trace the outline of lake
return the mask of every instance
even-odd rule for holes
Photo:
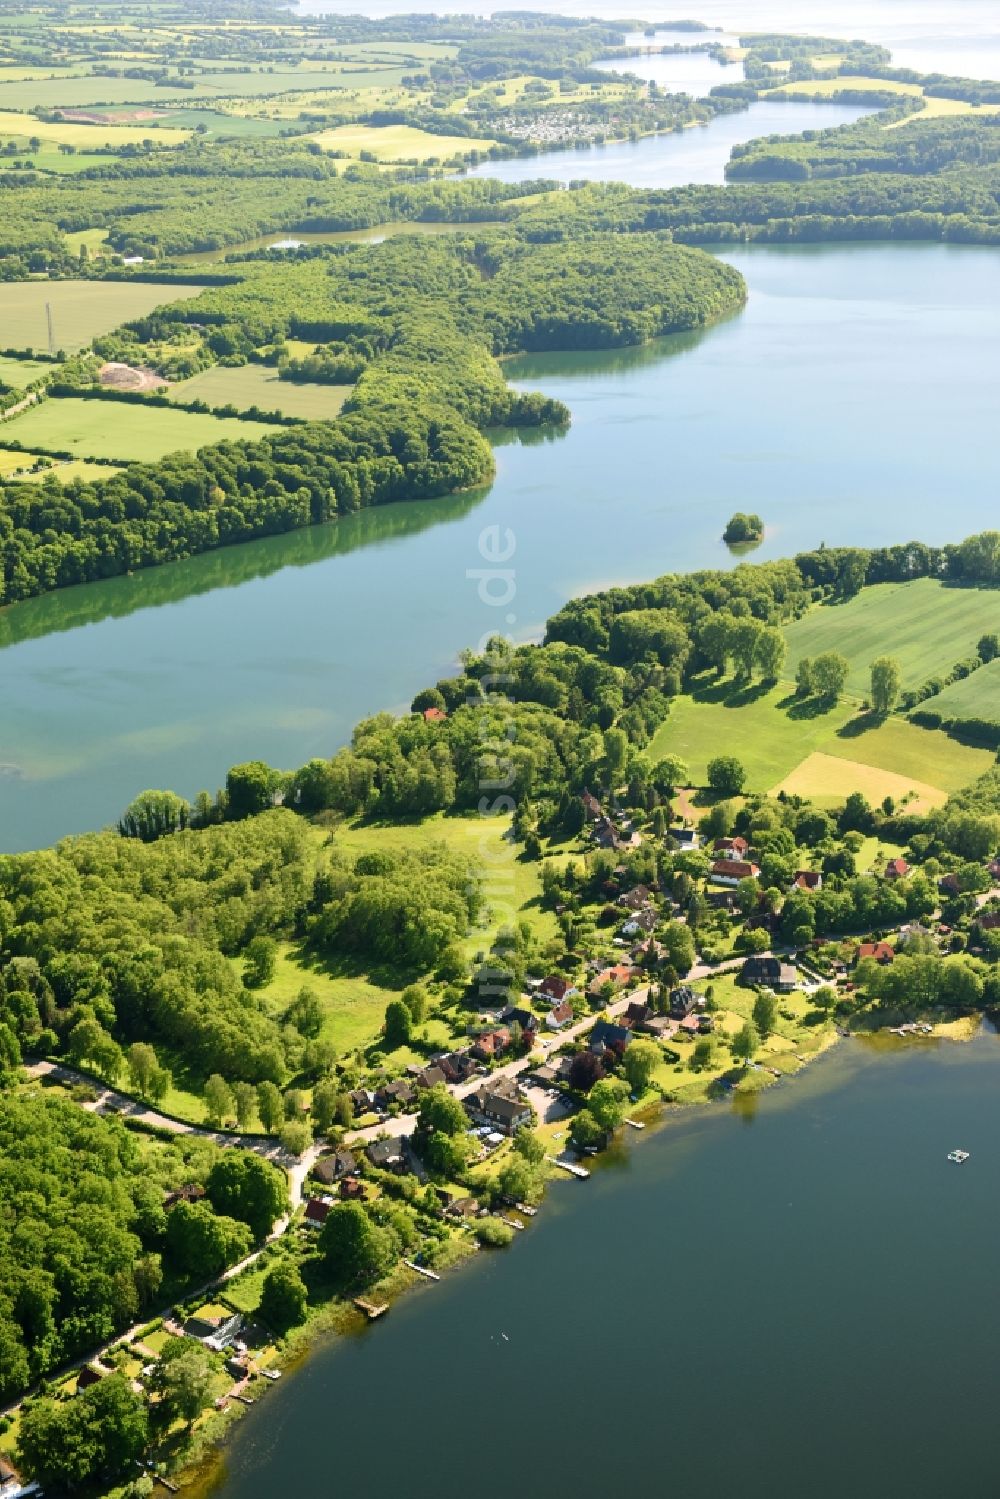
[[[872,110],[862,106],[763,99],[736,113],[717,116],[707,123],[662,135],[583,148],[563,149],[481,163],[466,170],[465,177],[492,177],[509,183],[544,178],[566,183],[576,180],[624,181],[637,188],[671,188],[696,183],[722,184],[733,147],[762,136],[826,129],[853,122]]]
[[[745,1499],[943,1499],[992,1499],[996,1492],[994,1367],[999,1299],[993,1251],[1000,1228],[1000,1154],[997,1125],[1000,1045],[992,1034],[966,1045],[916,1043],[880,1053],[850,1042],[742,1114],[723,1104],[678,1117],[654,1134],[631,1139],[586,1182],[557,1183],[538,1218],[505,1253],[484,1253],[437,1285],[418,1287],[373,1329],[319,1346],[304,1368],[272,1389],[234,1432],[215,1499],[257,1499],[288,1485],[319,1495],[373,1491],[505,1499],[511,1492],[603,1499],[626,1483],[696,1499],[739,1493]],[[957,1145],[972,1152],[963,1168],[945,1160]]]
[[[529,639],[570,595],[671,570],[731,564],[720,534],[734,508],[759,511],[769,531],[755,557],[782,556],[818,544],[953,540],[994,523],[996,394],[1000,372],[1000,254],[991,248],[900,244],[805,247],[752,247],[725,254],[747,277],[751,296],[744,312],[709,330],[614,353],[535,356],[509,365],[518,383],[562,398],[572,409],[573,425],[564,437],[503,434],[495,483],[483,493],[364,512],[328,526],[220,551],[138,575],[56,593],[0,611],[0,670],[5,708],[0,728],[0,849],[38,845],[113,820],[138,790],[166,785],[189,795],[219,786],[230,764],[258,755],[283,768],[332,751],[365,713],[405,707],[415,690],[452,671],[458,650],[500,627]],[[484,604],[468,572],[482,566],[478,537],[489,524],[514,531],[517,597],[501,609]]]

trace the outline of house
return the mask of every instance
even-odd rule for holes
[[[689,985],[680,985],[671,990],[670,997],[670,1014],[674,1019],[683,1020],[705,1004],[704,997],[698,993]]]
[[[663,1015],[652,1014],[635,1029],[662,1041],[669,1040],[676,1032],[678,1028],[678,1022],[673,1018]]]
[[[910,867],[907,861],[901,857],[897,857],[888,861],[885,870],[885,878],[888,880],[894,880],[905,877],[908,874]]]
[[[339,1193],[342,1200],[363,1200],[366,1194],[364,1183],[356,1177],[343,1178],[340,1184]]]
[[[975,925],[982,931],[994,930],[1000,927],[1000,911],[994,910],[981,912],[975,919]]]
[[[508,1049],[511,1042],[511,1035],[509,1030],[503,1026],[492,1031],[488,1031],[476,1038],[472,1048],[473,1055],[484,1061],[491,1061]]]
[[[199,1339],[215,1351],[222,1351],[232,1345],[242,1330],[243,1320],[239,1313],[208,1315],[194,1314],[184,1325],[184,1330],[187,1335]]]
[[[425,722],[432,723],[440,722],[446,720],[447,714],[445,710],[435,706],[431,706],[423,710],[422,715]]]
[[[306,1226],[317,1229],[322,1228],[333,1206],[332,1200],[325,1198],[311,1197],[306,1204],[303,1221]]]
[[[746,959],[740,972],[738,982],[744,986],[759,986],[768,987],[777,992],[789,992],[794,989],[797,979],[797,974],[794,966],[783,962],[776,957],[755,955]]]
[[[632,1038],[631,1032],[627,1027],[604,1020],[598,1020],[589,1033],[589,1046],[591,1051],[601,1052],[607,1049],[615,1051],[620,1055],[624,1053]]]
[[[513,1085],[508,1086],[483,1084],[480,1088],[467,1096],[464,1101],[467,1112],[478,1123],[492,1128],[503,1134],[512,1135],[520,1128],[530,1126],[534,1117],[532,1107],[521,1099]]]
[[[519,1025],[524,1041],[530,1044],[538,1029],[538,1018],[532,1011],[523,1007],[509,1006],[501,1012],[500,1018],[507,1026],[511,1027],[515,1024]]]
[[[602,819],[604,815],[602,805],[598,799],[585,789],[582,794],[581,798],[586,815],[593,820]]]
[[[745,860],[749,851],[749,846],[747,841],[740,836],[717,838],[713,844],[713,852],[718,859],[739,862]]]
[[[668,837],[683,851],[695,851],[701,846],[701,838],[695,830],[680,826],[668,828]]]
[[[433,1063],[421,1069],[415,1074],[413,1080],[415,1086],[419,1091],[446,1084],[447,1080],[445,1072],[439,1065]]]
[[[378,1169],[400,1174],[405,1173],[407,1163],[406,1152],[402,1141],[394,1136],[372,1141],[366,1149],[365,1154],[372,1165]]]
[[[350,1091],[349,1097],[355,1116],[367,1114],[375,1108],[375,1091],[368,1089],[360,1088]]]
[[[633,1000],[629,1004],[621,1018],[621,1023],[631,1030],[638,1030],[654,1013],[653,1009],[645,1002],[641,1000]]]
[[[701,1027],[701,1021],[699,1016],[695,1014],[689,1014],[684,1019],[679,1022],[679,1029],[684,1032],[692,1035],[700,1033]]]
[[[657,912],[651,909],[646,909],[637,912],[626,921],[620,929],[624,936],[650,935],[658,923],[659,918]]]
[[[938,881],[938,890],[943,894],[956,896],[961,894],[961,886],[958,875],[954,872],[943,875]]]
[[[393,1106],[406,1107],[413,1103],[415,1097],[414,1088],[404,1079],[399,1077],[381,1086],[375,1096],[375,1104],[378,1109],[385,1110]]]
[[[884,965],[892,963],[895,957],[895,952],[891,945],[884,941],[860,943],[855,956],[855,963],[860,962],[866,959],[872,959],[878,963]]]
[[[356,1158],[351,1151],[345,1149],[337,1151],[318,1160],[313,1169],[314,1176],[323,1184],[329,1186],[355,1174],[357,1170]]]
[[[1000,879],[1000,856],[996,856],[988,862],[987,868],[990,875],[996,879]]]
[[[187,1202],[196,1202],[205,1197],[206,1193],[204,1186],[199,1183],[190,1183],[168,1193],[164,1199],[163,1206],[164,1210],[168,1211],[182,1201]]]
[[[572,1065],[572,1059],[565,1055],[558,1055],[533,1070],[532,1077],[544,1086],[548,1086],[568,1083]]]
[[[460,1083],[466,1081],[476,1072],[478,1065],[476,1060],[469,1051],[461,1052],[456,1051],[437,1058],[435,1063],[440,1069],[448,1083]]]
[[[77,1376],[76,1389],[78,1393],[97,1384],[106,1377],[110,1371],[93,1363],[81,1368]]]
[[[481,1207],[476,1198],[469,1196],[452,1199],[444,1210],[444,1216],[453,1219],[466,1219],[478,1217],[482,1211]]]
[[[710,878],[718,883],[735,886],[745,879],[758,879],[760,875],[760,868],[752,862],[729,859],[713,862],[710,873]]]
[[[640,884],[619,897],[619,904],[632,911],[638,911],[648,906],[651,900],[652,893],[647,886]]]
[[[603,989],[608,983],[616,987],[628,981],[632,975],[632,965],[627,963],[621,963],[602,969],[597,973],[588,986],[587,995],[592,998],[601,998]]]
[[[574,1012],[571,1002],[564,1000],[553,1007],[545,1017],[545,1023],[548,1028],[554,1030],[559,1030],[574,1019]]]
[[[571,999],[579,993],[579,989],[569,980],[557,975],[549,975],[543,981],[538,990],[538,994],[541,999],[554,1003],[567,999]]]
[[[797,870],[793,880],[793,889],[799,889],[809,891],[819,891],[822,887],[822,874],[816,871],[804,870]]]

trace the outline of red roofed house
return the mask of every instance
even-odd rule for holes
[[[820,890],[822,886],[822,875],[818,872],[806,870],[797,870],[793,882],[794,888],[810,891]]]
[[[317,1229],[322,1227],[331,1210],[332,1202],[313,1197],[306,1203],[303,1222],[308,1226]]]
[[[755,863],[731,859],[725,859],[713,864],[711,870],[711,879],[719,883],[735,885],[744,879],[755,879],[760,877],[760,869]]]
[[[748,842],[740,836],[717,838],[713,845],[713,851],[720,859],[740,861],[746,858],[749,848]]]
[[[559,1002],[578,993],[578,989],[568,980],[558,975],[551,975],[545,978],[538,991],[539,996],[554,1003]]]
[[[883,965],[894,962],[895,952],[891,945],[884,941],[860,943],[856,955],[856,962],[870,958]]]
[[[557,1030],[572,1021],[574,1017],[573,1005],[567,1000],[563,1000],[554,1006],[545,1018],[545,1025],[551,1029]]]
[[[448,717],[446,711],[435,706],[431,706],[423,710],[422,716],[425,722],[439,722],[444,720]]]
[[[910,867],[905,859],[898,857],[888,861],[885,872],[885,879],[892,880],[905,877],[908,873]]]

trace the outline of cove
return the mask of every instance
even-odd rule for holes
[[[785,556],[814,545],[954,540],[995,523],[995,402],[1000,369],[1000,256],[991,248],[917,244],[727,249],[751,288],[745,312],[706,331],[614,353],[552,355],[521,359],[509,367],[518,383],[562,398],[574,413],[566,436],[510,435],[497,449],[497,478],[488,492],[361,513],[326,527],[231,548],[136,576],[65,590],[0,611],[0,849],[30,848],[112,821],[139,790],[167,785],[189,795],[219,786],[230,764],[257,756],[284,767],[333,751],[366,713],[405,707],[416,690],[452,670],[458,650],[500,627],[521,639],[538,637],[545,619],[575,593],[679,570],[732,564],[720,533],[734,508],[757,510],[769,529],[754,557]],[[485,605],[469,572],[482,565],[479,536],[491,524],[513,531],[516,596],[503,610]]]
[[[681,1115],[601,1163],[589,1182],[555,1183],[539,1216],[505,1253],[485,1253],[435,1286],[414,1288],[381,1323],[355,1338],[327,1341],[235,1429],[214,1499],[258,1499],[293,1478],[303,1492],[428,1492],[454,1499],[473,1488],[486,1499],[521,1493],[604,1499],[632,1478],[646,1491],[712,1499],[729,1492],[756,1499],[808,1494],[813,1499],[986,1498],[995,1492],[993,1367],[999,1298],[992,1252],[1000,1226],[1000,1150],[997,1131],[1000,1042],[991,1034],[964,1045],[915,1043],[886,1052],[847,1042],[794,1081],[758,1098],[756,1112],[735,1114],[724,1104]],[[957,1144],[972,1152],[961,1169],[945,1160]]]

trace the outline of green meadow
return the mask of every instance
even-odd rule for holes
[[[108,399],[47,399],[31,407],[0,428],[0,437],[8,444],[13,438],[34,451],[63,452],[82,458],[106,458],[129,462],[150,461],[179,450],[194,451],[201,447],[227,440],[244,441],[258,440],[276,429],[265,423],[176,410]]]
[[[48,350],[46,304],[51,307],[56,349],[72,352],[81,349],[95,338],[129,320],[146,315],[159,305],[196,296],[203,287],[147,282],[53,281],[40,281],[0,283],[0,328],[4,347]]]
[[[867,588],[845,604],[821,605],[785,629],[788,648],[786,674],[793,678],[800,659],[838,650],[851,664],[846,691],[861,698],[870,690],[870,663],[880,655],[891,655],[900,662],[904,688],[916,687],[927,678],[949,670],[959,660],[972,654],[982,633],[1000,630],[1000,591],[949,586],[937,580],[925,578],[902,584],[888,583]]]
[[[994,660],[969,676],[948,686],[940,693],[920,705],[924,709],[940,712],[943,717],[966,718],[979,718],[994,722],[1000,722],[1000,660]]]
[[[264,411],[278,411],[287,416],[311,420],[331,420],[339,413],[352,387],[281,381],[275,369],[249,364],[241,367],[214,366],[172,387],[166,392],[171,400],[182,402],[200,400],[213,407],[234,406],[243,411],[255,406]]]

